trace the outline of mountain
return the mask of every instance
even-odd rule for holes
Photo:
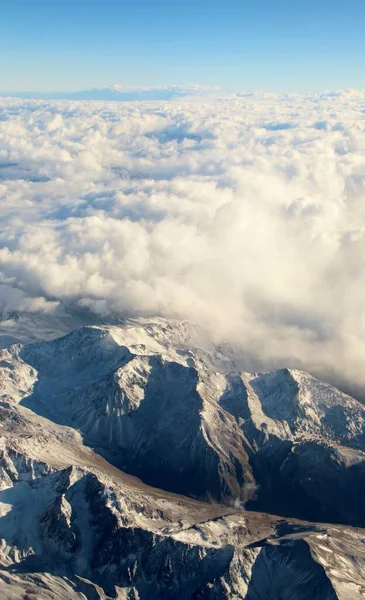
[[[167,100],[192,96],[210,95],[217,92],[217,88],[193,85],[187,86],[179,86],[175,85],[171,86],[132,89],[123,87],[119,85],[113,85],[105,88],[96,88],[80,91],[58,92],[39,92],[35,91],[23,92],[2,92],[0,96],[23,98],[23,99],[68,100],[88,100],[111,101],[120,101],[124,102],[131,101],[150,101]]]
[[[215,347],[201,341],[199,329],[189,323],[156,319],[130,319],[117,325],[84,326],[54,340],[11,345],[0,351],[0,428],[0,593],[2,598],[173,599],[250,600],[361,599],[365,592],[365,514],[363,503],[365,487],[365,409],[361,403],[303,372],[285,369],[270,373],[245,373],[224,346]]]

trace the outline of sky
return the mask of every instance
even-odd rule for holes
[[[119,84],[129,87],[197,84],[220,86],[227,91],[260,90],[308,92],[331,89],[364,88],[365,27],[365,1],[358,0],[232,0],[0,0],[0,91],[70,91]]]

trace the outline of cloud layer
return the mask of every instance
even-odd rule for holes
[[[193,319],[209,329],[216,339],[228,339],[241,345],[250,356],[259,356],[263,364],[291,364],[345,378],[358,384],[365,383],[363,364],[365,353],[365,93],[348,92],[310,96],[262,94],[148,103],[64,102],[0,99],[0,310],[55,311],[65,305],[89,310],[103,320],[134,314],[156,314]]]

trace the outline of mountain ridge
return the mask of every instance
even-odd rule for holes
[[[286,369],[261,374],[238,371],[228,348],[199,343],[199,331],[187,322],[138,317],[117,325],[85,326],[55,340],[12,345],[0,351],[0,592],[4,598],[29,597],[38,594],[43,598],[106,600],[113,598],[143,600],[168,598],[222,600],[267,600],[269,592],[274,600],[337,600],[360,600],[365,591],[365,513],[362,500],[365,487],[365,409],[358,401],[301,371]]]

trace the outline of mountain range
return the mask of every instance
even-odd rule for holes
[[[119,101],[123,102],[132,101],[156,101],[176,99],[191,96],[203,96],[210,95],[217,92],[217,88],[193,85],[181,86],[176,85],[168,86],[145,88],[126,88],[120,85],[116,84],[103,88],[95,88],[78,91],[55,91],[51,92],[31,91],[21,91],[15,92],[10,90],[6,92],[1,92],[0,96],[28,99],[61,100],[88,100],[111,101]]]
[[[61,337],[27,343],[3,338],[0,353],[0,487],[0,598],[109,599],[308,600],[357,600],[365,596],[365,407],[355,399],[304,372],[287,368],[272,372],[247,373],[226,345],[202,344],[198,328],[190,323],[156,318],[138,318],[114,324],[81,326]]]

